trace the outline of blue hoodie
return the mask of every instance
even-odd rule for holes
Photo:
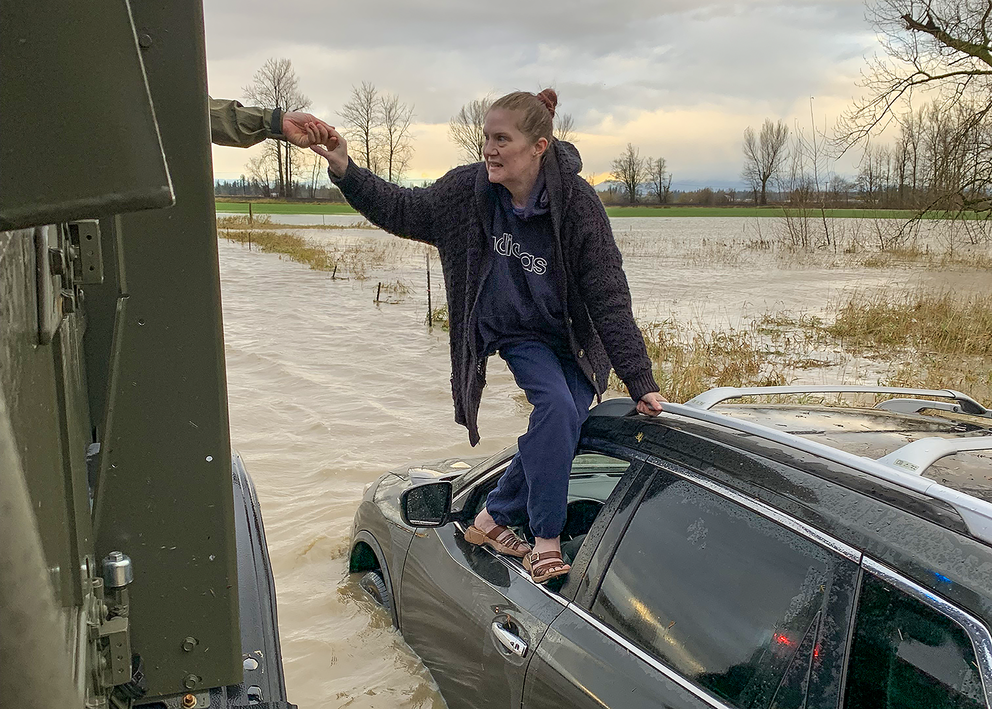
[[[498,204],[489,241],[488,258],[492,261],[477,302],[477,321],[478,353],[483,356],[491,355],[501,348],[523,341],[541,341],[560,353],[568,353],[565,305],[557,283],[563,280],[556,252],[553,228],[549,214],[549,199],[543,168],[525,206],[521,209],[513,206],[510,192],[501,185],[494,185],[498,195]]]

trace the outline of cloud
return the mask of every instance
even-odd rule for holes
[[[415,105],[418,138],[411,174],[436,176],[458,161],[456,148],[445,140],[446,121],[465,102],[484,95],[557,86],[563,111],[574,115],[588,169],[604,173],[612,157],[607,150],[631,142],[654,155],[665,154],[673,171],[691,179],[735,180],[740,170],[740,136],[744,128],[769,118],[809,122],[809,97],[813,96],[818,125],[831,112],[833,121],[856,90],[855,81],[874,39],[864,20],[861,0],[710,2],[632,0],[623,3],[506,1],[498,5],[449,0],[374,0],[364,3],[334,4],[305,0],[292,4],[292,16],[274,17],[272,3],[258,0],[213,0],[205,6],[210,87],[215,96],[239,96],[255,70],[270,56],[292,58],[304,91],[313,99],[313,111],[335,123],[353,85],[367,80]],[[240,174],[245,153],[215,150],[216,173]]]

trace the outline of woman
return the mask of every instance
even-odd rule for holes
[[[466,540],[520,558],[539,584],[571,570],[561,556],[559,538],[565,523],[569,472],[591,400],[605,390],[611,362],[643,414],[658,415],[662,402],[641,335],[633,319],[628,286],[604,208],[594,190],[578,175],[582,165],[574,145],[554,140],[552,130],[557,94],[548,88],[540,93],[514,92],[494,101],[485,118],[484,162],[453,169],[429,187],[408,189],[384,181],[350,161],[345,140],[335,131],[315,127],[327,148],[312,148],[327,159],[329,175],[353,207],[386,231],[436,246],[440,254],[449,309],[452,386],[456,421],[468,427],[471,445],[478,443],[477,416],[489,354],[499,353],[534,407],[527,432],[519,440],[519,451],[465,535]],[[527,519],[536,541],[533,549],[508,528]]]

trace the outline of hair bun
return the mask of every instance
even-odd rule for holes
[[[556,91],[551,88],[546,88],[537,94],[536,96],[545,106],[553,118],[555,116],[556,108],[558,101],[558,97]]]

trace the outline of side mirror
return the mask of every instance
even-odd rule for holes
[[[452,483],[448,481],[438,481],[411,487],[402,493],[400,499],[401,516],[406,523],[415,527],[438,527],[444,525],[448,520],[452,499]]]

